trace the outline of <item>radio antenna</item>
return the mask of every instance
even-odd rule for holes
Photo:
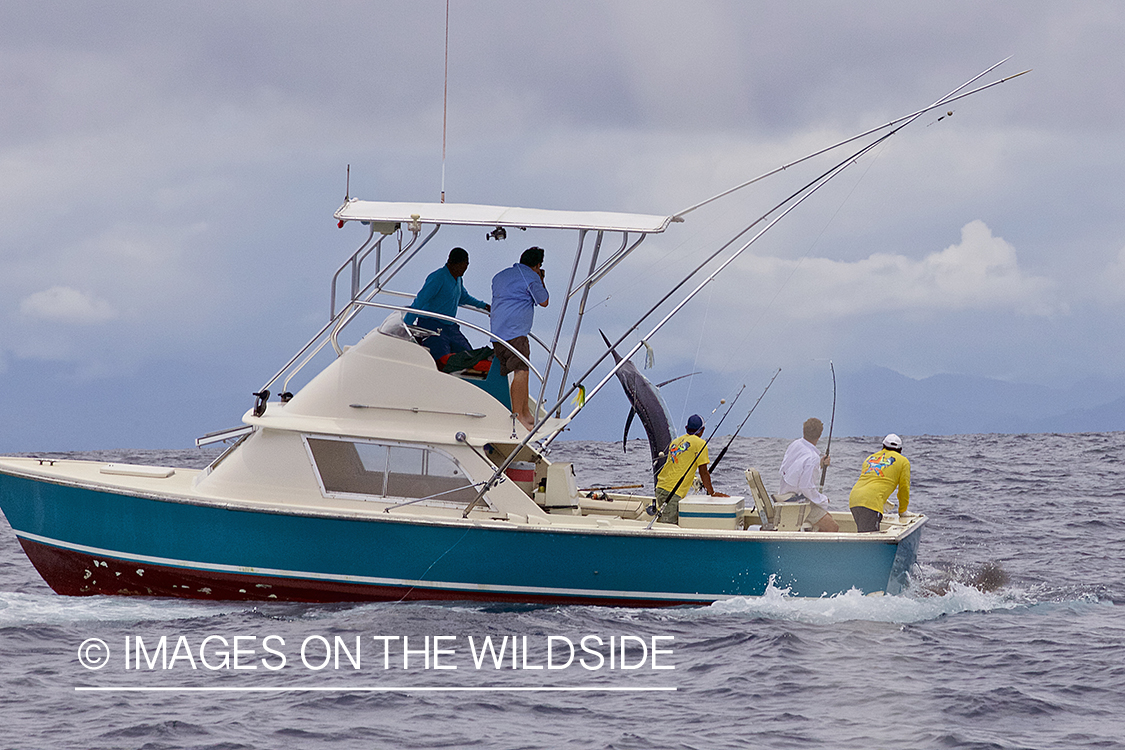
[[[449,16],[450,0],[446,0],[445,46],[444,92],[443,93],[443,115],[442,148],[441,193],[440,202],[444,204],[445,198],[446,143],[447,117],[448,83],[449,39]]]

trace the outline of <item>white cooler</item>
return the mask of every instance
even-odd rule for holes
[[[744,496],[714,497],[705,495],[688,495],[679,501],[679,526],[686,528],[726,529],[733,530],[741,528],[744,505]]]

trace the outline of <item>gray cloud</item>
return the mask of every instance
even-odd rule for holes
[[[815,356],[851,357],[918,376],[947,371],[1039,381],[1125,371],[1125,354],[1099,343],[1120,337],[1125,213],[1114,187],[1125,169],[1119,150],[1125,100],[1114,95],[1125,9],[1113,2],[1033,3],[957,2],[924,4],[575,2],[560,5],[495,0],[451,5],[447,184],[451,201],[669,213],[804,153],[929,102],[1003,56],[1014,55],[1004,73],[1034,67],[1033,73],[954,106],[953,118],[928,118],[900,134],[796,212],[670,327],[659,346],[673,359],[693,359],[700,333],[719,321],[737,345],[701,355],[716,371],[736,373],[754,361]],[[59,359],[88,373],[129,373],[148,361],[236,359],[252,383],[320,325],[327,309],[327,278],[350,249],[353,236],[335,231],[329,216],[344,195],[344,164],[352,164],[352,194],[371,198],[437,200],[441,176],[444,2],[411,3],[65,3],[0,5],[0,325],[0,361]],[[598,312],[617,325],[646,299],[629,291],[642,278],[650,294],[823,165],[819,163],[746,191],[649,241],[619,281],[607,281]],[[859,330],[887,309],[908,321],[917,344],[892,352],[866,350]],[[504,251],[472,247],[477,288],[508,259]],[[79,335],[44,317],[69,308],[72,322],[102,318]],[[556,268],[572,244],[551,239]],[[816,300],[801,316],[790,312],[793,298]],[[751,297],[743,306],[723,308],[722,296]],[[1036,346],[1010,344],[1020,337],[1034,336]]]

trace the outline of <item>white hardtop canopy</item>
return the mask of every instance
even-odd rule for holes
[[[561,229],[569,229],[637,233],[662,233],[675,218],[670,216],[592,211],[568,211],[453,203],[380,202],[350,199],[333,214],[339,220],[378,223],[417,223],[447,225]]]

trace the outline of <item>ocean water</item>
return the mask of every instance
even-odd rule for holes
[[[900,597],[866,597],[859,592],[803,601],[774,588],[763,597],[731,600],[705,607],[642,609],[455,604],[269,605],[55,595],[37,576],[5,521],[0,527],[0,748],[620,748],[1120,748],[1125,740],[1125,433],[1073,435],[977,435],[907,438],[914,479],[911,508],[929,516],[910,590]],[[633,440],[624,454],[619,443],[560,443],[552,458],[577,462],[580,486],[645,482],[645,445]],[[714,475],[719,489],[741,494],[743,467],[756,465],[771,485],[787,441],[740,437]],[[842,508],[861,459],[877,444],[876,439],[835,439],[826,490]],[[199,466],[211,456],[197,451],[115,451],[80,455],[96,459]]]

